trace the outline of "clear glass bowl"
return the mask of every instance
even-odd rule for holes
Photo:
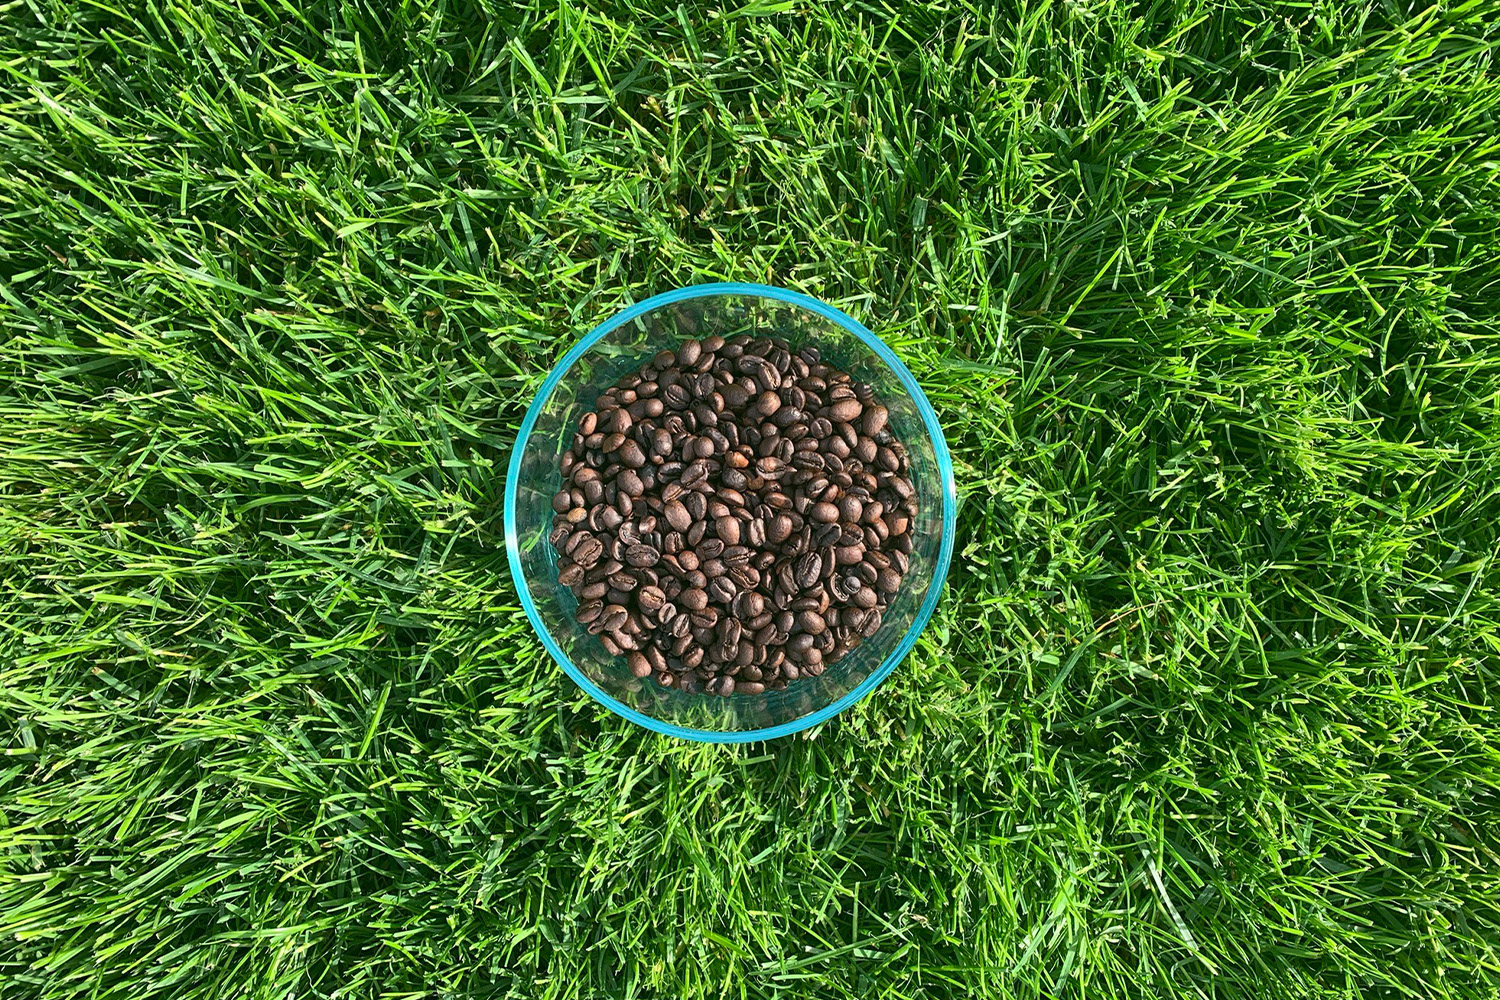
[[[547,650],[574,681],[605,707],[653,731],[708,742],[745,742],[782,736],[827,720],[872,691],[910,651],[939,599],[954,545],[956,502],[952,466],[936,415],[914,378],[888,346],[844,312],[800,293],[756,284],[722,283],[683,287],[642,301],[602,323],[572,348],[549,374],[523,420],[510,462],[505,491],[505,529],[509,562],[522,605]],[[573,619],[576,597],[556,580],[556,554],[548,541],[552,495],[562,486],[559,462],[578,421],[605,388],[679,342],[716,333],[727,337],[742,333],[783,338],[795,348],[816,345],[825,360],[869,384],[889,411],[889,427],[906,446],[918,500],[909,570],[878,631],[818,677],[799,679],[782,691],[725,697],[684,693],[633,677],[622,658],[611,655]]]

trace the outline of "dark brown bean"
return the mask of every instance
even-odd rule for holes
[[[648,567],[656,565],[660,559],[659,551],[648,545],[640,543],[628,546],[625,555],[625,560],[629,565],[637,567]]]
[[[678,531],[686,531],[691,525],[693,520],[686,506],[682,502],[674,500],[664,506],[664,514],[671,527]]]
[[[802,632],[812,635],[822,634],[826,627],[826,623],[821,615],[812,610],[805,610],[798,613],[797,620],[797,626]]]
[[[637,602],[643,611],[655,613],[661,610],[666,603],[666,596],[660,587],[652,585],[641,588],[637,595]]]
[[[817,553],[806,553],[797,561],[794,572],[794,578],[798,587],[804,589],[814,586],[821,577],[823,566],[823,558]]]
[[[831,405],[828,412],[831,420],[848,423],[860,417],[863,408],[857,399],[849,398],[840,399]]]
[[[812,506],[809,513],[813,520],[822,523],[830,523],[838,521],[840,514],[839,508],[834,504],[820,501]]]
[[[740,522],[732,516],[727,514],[716,519],[715,530],[718,538],[729,544],[737,544],[741,538]]]

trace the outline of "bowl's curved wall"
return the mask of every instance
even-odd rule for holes
[[[914,378],[885,344],[847,314],[799,293],[761,285],[729,283],[692,286],[659,295],[626,309],[589,332],[551,371],[523,421],[507,472],[505,526],[510,565],[524,609],[549,652],[578,684],[611,710],[658,732],[703,741],[740,742],[781,736],[826,720],[872,690],[906,656],[936,605],[951,557],[956,504],[951,463],[936,416]],[[562,484],[558,463],[577,422],[604,389],[663,349],[674,348],[683,340],[715,333],[781,337],[796,347],[815,344],[827,360],[870,385],[890,413],[890,428],[907,446],[919,508],[912,530],[914,546],[902,589],[886,613],[880,630],[818,677],[796,681],[784,691],[724,698],[686,694],[635,678],[571,617],[576,598],[556,581],[556,555],[547,541],[553,495]]]

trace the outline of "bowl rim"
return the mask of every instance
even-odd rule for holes
[[[937,415],[915,378],[891,348],[861,323],[839,309],[810,296],[786,288],[745,282],[714,282],[681,287],[649,297],[603,320],[566,352],[547,375],[522,420],[510,458],[504,490],[504,521],[507,556],[513,580],[527,618],[549,654],[575,683],[606,708],[648,730],[688,740],[712,743],[745,743],[782,737],[823,723],[859,701],[879,686],[911,651],[937,605],[950,566],[956,531],[956,488],[950,456]],[[551,635],[532,598],[522,566],[516,518],[516,505],[521,459],[542,408],[573,364],[597,342],[625,323],[662,306],[686,300],[732,295],[764,297],[797,306],[838,324],[865,344],[888,366],[914,402],[934,448],[942,494],[942,538],[927,593],[903,639],[859,685],[835,701],[811,713],[775,726],[751,730],[721,731],[684,727],[644,714],[611,697],[577,668]]]

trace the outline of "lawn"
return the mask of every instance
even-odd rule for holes
[[[1500,976],[1500,9],[1493,2],[1091,0],[934,3],[751,1],[739,8],[612,3],[7,0],[0,16],[0,1000],[310,998],[984,998],[1495,997]],[[657,291],[713,279],[779,283],[834,302],[887,339],[938,409],[957,468],[960,530],[947,592],[918,648],[875,695],[835,720],[787,740],[736,747],[687,744],[644,732],[592,704],[545,655],[520,609],[503,554],[503,469],[525,406],[554,361],[592,324]]]

